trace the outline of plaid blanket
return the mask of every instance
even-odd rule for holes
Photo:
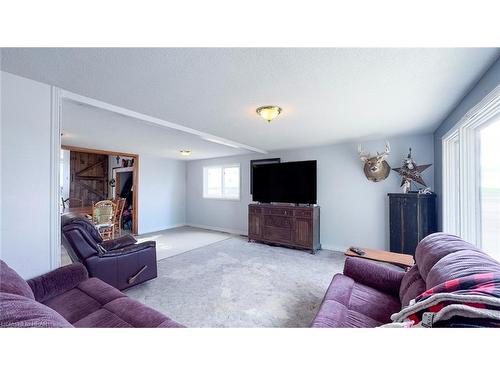
[[[444,282],[426,291],[411,301],[409,306],[390,317],[395,324],[390,324],[387,326],[416,326],[431,327],[437,323],[456,317],[465,318],[473,322],[481,319],[487,325],[500,325],[500,273],[486,273],[473,275]]]

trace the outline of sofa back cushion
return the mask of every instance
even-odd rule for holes
[[[31,289],[26,281],[12,269],[4,262],[0,259],[0,292],[13,294],[23,296],[34,300],[34,295]]]
[[[20,328],[25,327],[59,328],[68,328],[73,326],[55,311],[44,305],[32,299],[19,295],[0,292],[0,327],[16,327]]]
[[[500,264],[495,260],[486,254],[482,252],[471,250],[465,250],[453,253],[452,253],[440,259],[430,271],[426,279],[427,290],[447,281],[468,276],[493,272],[500,272]]]
[[[431,288],[446,281],[475,274],[494,272],[500,272],[500,263],[495,260],[471,244],[456,236],[443,233],[435,233],[428,236],[421,241],[417,247],[415,255],[416,263],[421,276],[425,283],[426,290]]]
[[[426,291],[426,285],[420,274],[420,272],[417,265],[415,265],[404,275],[400,286],[400,290],[399,295],[402,307],[408,306],[410,301],[415,298],[419,295]]]

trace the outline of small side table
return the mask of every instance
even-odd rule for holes
[[[372,260],[384,262],[396,265],[405,268],[411,268],[414,264],[414,260],[412,255],[398,253],[380,250],[365,248],[360,248],[366,253],[361,256],[354,252],[349,249],[348,248],[344,255],[349,256],[358,257]]]

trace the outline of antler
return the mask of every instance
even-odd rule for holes
[[[360,159],[364,162],[365,162],[370,158],[370,154],[369,153],[365,153],[362,149],[361,144],[360,143],[358,146],[358,152]]]
[[[384,152],[382,153],[381,154],[377,152],[378,157],[382,160],[385,160],[389,154],[390,152],[390,145],[388,141],[386,141],[385,148]]]

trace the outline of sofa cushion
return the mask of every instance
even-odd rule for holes
[[[31,298],[19,295],[0,292],[0,327],[23,327],[27,328],[31,327],[50,328],[69,328],[73,326],[68,322],[59,314],[55,311]]]
[[[499,263],[488,255],[482,252],[475,250],[462,250],[450,254],[440,259],[431,269],[426,278],[426,286],[428,290],[447,281],[477,274],[483,274],[493,272],[500,272],[500,263]]]
[[[29,280],[27,282],[34,294],[35,298],[38,302],[43,302],[72,289],[88,278],[88,274],[86,269],[81,263],[74,263],[59,268]]]
[[[102,308],[75,322],[74,326],[78,328],[90,328],[94,327],[105,328],[133,328],[133,326],[122,319],[113,313],[105,309]]]
[[[400,310],[401,306],[399,300],[395,297],[359,283],[348,277],[341,274],[336,274],[329,287],[315,319],[312,325],[314,327],[375,327],[390,322],[390,315]]]
[[[182,325],[178,324],[159,312],[148,307],[130,298],[115,288],[96,278],[90,278],[80,283],[76,288],[44,302],[50,307],[61,314],[68,321],[76,327],[83,327],[87,328],[96,327],[176,327],[182,327]]]
[[[101,306],[100,303],[76,287],[44,302],[45,304],[56,311],[63,316],[66,320],[72,324],[90,314],[98,310]]]
[[[454,235],[438,232],[425,237],[417,246],[415,253],[415,260],[420,272],[422,278],[426,280],[429,273],[436,263],[444,257],[452,253],[467,250],[481,252],[481,251],[469,243]]]
[[[479,273],[500,272],[500,264],[495,260],[471,244],[456,236],[443,233],[435,233],[426,237],[418,244],[415,255],[416,262],[421,276],[425,283],[426,290],[431,288],[446,281]]]
[[[399,295],[402,307],[408,306],[410,301],[415,298],[422,293],[426,291],[426,286],[424,281],[421,276],[417,265],[415,265],[404,275],[401,283]]]
[[[34,295],[31,289],[26,281],[12,269],[4,262],[0,259],[0,292],[8,293],[26,297],[34,300]]]

